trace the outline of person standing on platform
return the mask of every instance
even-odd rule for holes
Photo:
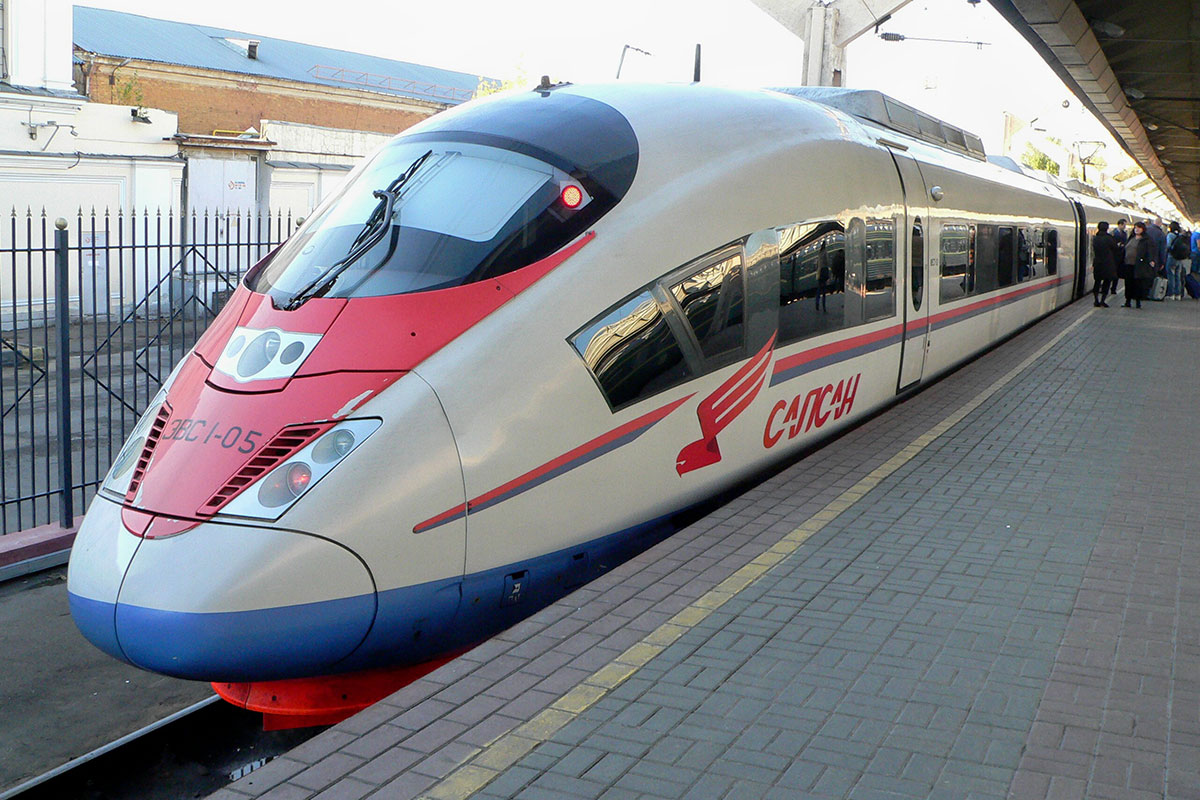
[[[1194,273],[1200,273],[1200,229],[1192,231],[1190,236],[1191,248],[1191,271]]]
[[[1094,281],[1094,307],[1107,307],[1106,298],[1111,293],[1115,294],[1116,281],[1118,276],[1118,266],[1123,257],[1123,251],[1112,234],[1108,233],[1109,225],[1105,220],[1097,223],[1097,232],[1092,238]]]
[[[1184,292],[1184,279],[1190,270],[1191,262],[1191,253],[1190,238],[1181,228],[1180,224],[1176,221],[1172,221],[1169,226],[1169,233],[1167,237],[1167,249],[1166,264],[1168,275],[1168,299],[1182,300]]]
[[[1118,220],[1116,228],[1110,232],[1123,253],[1128,240],[1127,221],[1123,218]],[[1128,277],[1124,274],[1123,263],[1123,257],[1118,263],[1119,278],[1126,280],[1125,288],[1128,296],[1129,288]],[[1117,284],[1114,280],[1113,287],[1113,294],[1115,298]]]
[[[1154,257],[1157,253],[1147,233],[1147,228],[1145,222],[1136,222],[1133,228],[1133,237],[1126,244],[1123,262],[1126,272],[1126,294],[1125,307],[1130,307],[1133,301],[1140,310],[1142,300],[1157,273],[1157,268]]]
[[[1128,232],[1126,227],[1127,223],[1125,219],[1123,218],[1118,220],[1116,229],[1112,230],[1112,235],[1117,242],[1122,247],[1124,247],[1128,239]]]
[[[1159,271],[1165,270],[1167,241],[1166,235],[1161,226],[1161,217],[1156,217],[1154,221],[1146,220],[1146,234],[1152,245],[1151,257]]]

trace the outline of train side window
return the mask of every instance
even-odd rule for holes
[[[1057,274],[1058,236],[1057,230],[1053,229],[1047,229],[1045,233],[1045,253],[1046,273],[1049,275]]]
[[[974,226],[976,231],[975,244],[975,282],[974,289],[975,293],[985,293],[996,289],[998,285],[997,242],[997,226],[984,224]]]
[[[1016,282],[1015,271],[1016,263],[1015,231],[1013,227],[1004,226],[998,228],[997,244],[998,286],[1003,287],[1011,286]]]
[[[939,301],[945,303],[966,296],[973,290],[973,278],[970,260],[973,256],[971,252],[974,232],[967,225],[958,223],[944,223],[942,228],[939,244],[940,278],[939,283]]]
[[[683,382],[693,377],[680,346],[669,326],[662,306],[648,289],[624,301],[595,319],[570,338],[570,342],[590,369],[610,406],[614,411]]]
[[[864,322],[886,318],[895,314],[895,294],[894,287],[895,265],[895,222],[889,219],[868,219],[866,229],[866,259],[864,313]]]
[[[742,351],[745,337],[745,293],[742,249],[740,245],[705,258],[693,267],[694,272],[670,286],[669,291],[679,305],[696,338],[706,360],[717,358],[724,354]]]
[[[1033,253],[1033,238],[1031,230],[1026,227],[1019,227],[1017,235],[1017,282],[1023,282],[1029,280],[1032,275]]]
[[[845,253],[845,230],[836,220],[791,225],[780,229],[780,298],[778,344],[782,345],[841,328],[844,322],[846,260]]]
[[[924,271],[923,236],[921,221],[918,216],[913,223],[910,263],[910,277],[912,302],[914,310],[920,310],[923,297]]]
[[[1045,233],[1041,228],[1034,229],[1033,248],[1033,256],[1031,278],[1037,278],[1045,275]]]

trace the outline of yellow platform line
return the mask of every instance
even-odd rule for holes
[[[998,380],[914,440],[888,460],[837,497],[761,555],[743,566],[715,587],[563,695],[532,719],[493,741],[458,767],[441,782],[428,789],[422,800],[464,800],[481,789],[621,684],[671,644],[794,552],[812,536],[860,500],[871,490],[957,424],[1044,355],[1093,313],[1091,309]]]

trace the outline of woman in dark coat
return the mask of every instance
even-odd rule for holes
[[[1118,274],[1118,265],[1123,259],[1123,250],[1112,235],[1108,231],[1109,227],[1107,221],[1100,221],[1097,225],[1097,232],[1092,238],[1094,282],[1094,307],[1109,307],[1105,301],[1110,292],[1115,294]]]
[[[1157,271],[1156,262],[1157,250],[1147,235],[1145,223],[1139,222],[1134,225],[1133,236],[1126,244],[1123,262],[1130,277],[1126,279],[1126,296],[1125,307],[1130,307],[1131,300],[1135,302],[1137,308],[1141,309],[1141,300],[1146,296]],[[1132,289],[1133,295],[1129,295]]]

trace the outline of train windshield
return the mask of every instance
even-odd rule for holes
[[[490,144],[411,137],[395,140],[352,176],[334,197],[322,204],[267,265],[247,282],[252,290],[270,293],[278,305],[293,308],[309,296],[353,297],[388,295],[454,286],[498,275],[526,266],[562,247],[596,219],[604,191],[534,156]]]

